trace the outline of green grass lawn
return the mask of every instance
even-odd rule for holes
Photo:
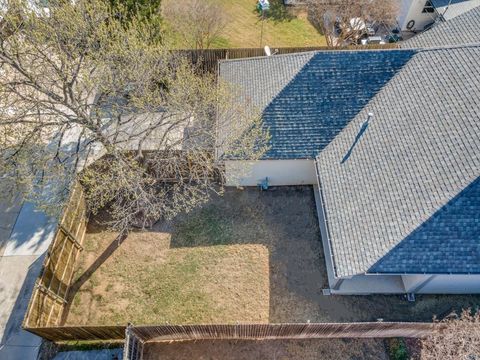
[[[75,294],[66,324],[94,324],[98,325],[121,324],[131,321],[137,324],[219,323],[252,322],[268,322],[269,310],[269,255],[267,247],[260,244],[233,244],[234,233],[226,218],[208,208],[174,226],[171,231],[132,232],[88,278]],[[77,266],[76,278],[91,270],[92,266],[110,244],[115,243],[116,233],[102,230],[91,223],[85,241],[85,249]]]
[[[270,16],[266,18],[263,24],[263,40],[261,40],[262,23],[258,14],[255,10],[257,0],[214,0],[222,4],[228,19],[228,23],[221,36],[214,41],[213,48],[230,48],[261,47],[268,45],[273,48],[276,47],[290,47],[321,46],[326,45],[325,37],[320,34],[310,23],[306,18],[306,14],[300,14],[297,16],[290,15],[283,5],[281,0],[270,0],[271,5]],[[178,48],[186,47],[181,41],[180,37],[176,36]]]

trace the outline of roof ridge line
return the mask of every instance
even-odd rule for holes
[[[243,58],[233,59],[223,59],[219,60],[219,63],[237,62],[254,60],[272,58],[292,56],[298,56],[306,54],[331,53],[347,53],[356,52],[360,53],[373,52],[387,52],[398,51],[398,52],[413,51],[417,52],[421,49],[414,48],[399,48],[383,48],[373,49],[369,48],[363,49],[346,49],[338,48],[340,49],[322,50],[314,50],[302,52],[298,52],[283,54],[279,54],[268,56],[259,56]]]
[[[419,52],[437,51],[440,50],[458,49],[465,48],[475,48],[480,47],[480,43],[467,43],[465,44],[448,45],[433,47],[413,48],[403,48],[406,49],[415,50]]]

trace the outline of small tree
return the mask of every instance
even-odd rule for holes
[[[224,11],[221,5],[210,0],[184,0],[180,1],[170,0],[164,3],[164,17],[168,20],[172,27],[181,37],[187,46],[194,49],[206,49],[210,47],[212,43],[221,33],[224,29],[227,23],[227,19]]]
[[[391,26],[395,25],[398,12],[398,1],[394,0],[307,0],[309,19],[326,36],[329,46],[341,46],[353,42],[357,42],[359,38],[366,34],[365,24],[370,23],[375,23],[380,25]]]
[[[108,4],[101,0],[82,0],[52,3],[49,16],[40,17],[30,11],[27,3],[20,0],[11,2],[1,24],[0,55],[0,172],[22,184],[25,194],[49,209],[59,209],[68,191],[69,184],[78,177],[86,187],[89,208],[94,212],[104,207],[109,207],[113,219],[110,225],[123,231],[134,224],[144,226],[161,217],[170,217],[206,201],[212,191],[222,191],[217,178],[221,176],[222,164],[217,155],[256,159],[265,151],[268,138],[258,114],[239,100],[234,91],[222,83],[216,83],[213,75],[199,76],[197,70],[150,37],[149,25],[133,17],[127,27],[118,15],[118,8],[113,12]]]
[[[453,315],[442,321],[436,323],[437,329],[432,335],[422,340],[421,360],[429,360],[461,360],[459,359],[471,360],[480,358],[480,312],[473,313],[468,310],[464,310],[460,316]]]

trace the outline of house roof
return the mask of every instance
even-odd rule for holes
[[[421,50],[391,79],[317,157],[317,165],[336,274],[341,277],[364,273],[480,273],[480,144],[480,73],[477,68],[480,57],[480,44],[453,48]],[[367,126],[365,121],[371,111],[373,115]]]
[[[414,54],[414,50],[398,50],[378,51],[363,50],[359,51],[322,51],[248,59],[221,61],[219,67],[221,78],[239,87],[245,100],[262,110],[264,125],[269,128],[271,138],[271,149],[265,154],[264,159],[297,159],[314,158],[355,116],[368,102],[408,61]]]
[[[438,13],[442,16],[444,20],[449,20],[466,12],[480,5],[480,0],[432,0],[432,3],[435,7]]]
[[[471,44],[480,43],[480,0],[471,0],[455,5],[460,7],[457,12],[464,11],[470,6],[475,4],[474,8],[457,16],[447,16],[447,13],[452,9],[447,9],[444,16],[447,21],[437,23],[434,27],[401,43],[401,47],[406,48],[422,48],[448,46],[455,46],[459,44]]]

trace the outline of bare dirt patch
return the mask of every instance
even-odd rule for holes
[[[156,343],[146,344],[143,360],[174,360],[206,359],[213,360],[227,359],[232,360],[249,360],[253,359],[272,360],[315,360],[319,359],[326,360],[361,360],[365,359],[388,360],[383,341],[375,339],[311,339],[307,340],[280,340],[258,341],[206,341],[188,342]]]

